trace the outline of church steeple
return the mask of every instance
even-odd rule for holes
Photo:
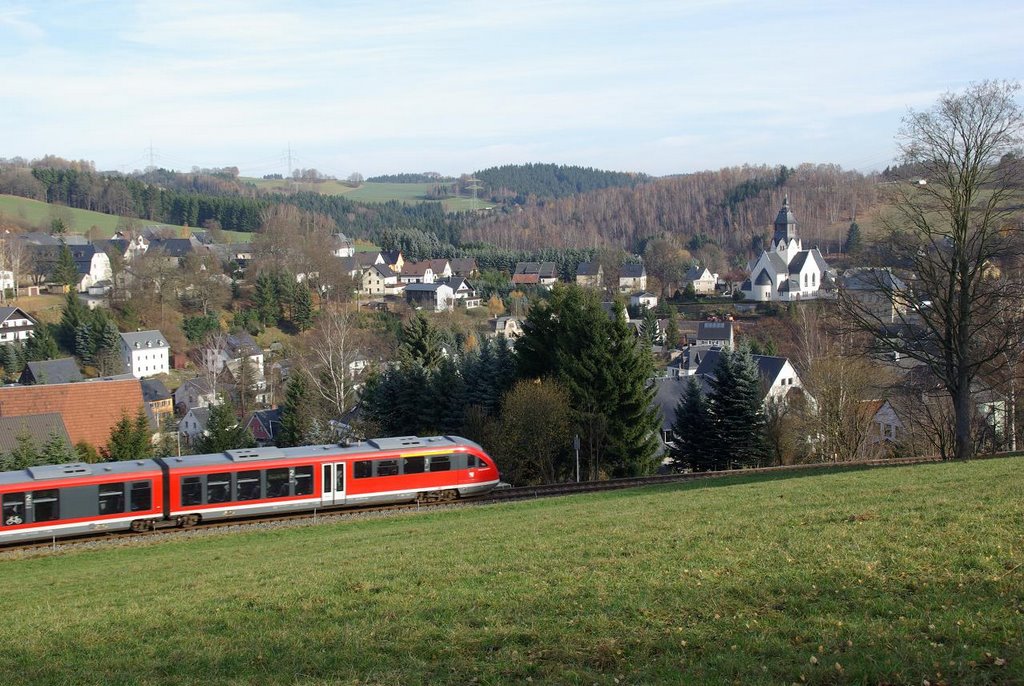
[[[797,223],[794,216],[789,207],[788,195],[785,195],[783,205],[778,214],[774,223],[774,229],[773,244],[778,246],[781,240],[786,246],[793,240],[797,238],[797,234],[796,227]]]

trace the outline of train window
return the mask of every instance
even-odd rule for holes
[[[290,476],[288,468],[266,469],[267,491],[266,498],[285,497],[289,495]]]
[[[228,473],[216,473],[207,476],[207,503],[211,504],[227,502],[231,500],[231,485],[230,480],[232,476]]]
[[[399,474],[399,465],[398,460],[376,460],[376,475],[379,477],[397,475]]]
[[[367,460],[362,461],[353,462],[353,478],[357,479],[371,477],[372,475],[372,462]]]
[[[322,481],[323,485],[323,492],[328,493],[332,492],[333,488],[331,477],[331,465],[323,465],[323,477]]]
[[[2,500],[2,525],[11,526],[22,524],[25,520],[25,506],[24,508],[25,495],[23,492],[4,494]]]
[[[467,455],[467,468],[477,468],[482,467],[482,464],[478,457],[474,455]]]
[[[98,489],[98,514],[102,515],[120,513],[124,512],[125,500],[125,483],[111,483],[109,484],[101,484]]]
[[[202,488],[201,477],[183,477],[181,481],[181,504],[184,506],[202,504]]]
[[[236,480],[236,500],[240,501],[255,500],[261,498],[261,483],[259,471],[246,471],[237,473]]]
[[[152,506],[152,489],[151,482],[147,481],[135,482],[131,484],[130,501],[130,511],[133,512],[149,510]]]
[[[336,464],[336,492],[343,495],[345,488],[345,464]]]
[[[313,493],[313,466],[294,467],[294,478],[295,482],[294,495],[309,495]]]
[[[414,474],[423,473],[425,470],[426,457],[411,457],[403,459],[403,474]]]
[[[59,507],[58,490],[52,489],[53,490],[34,491],[32,495],[34,506],[34,522],[52,521],[59,519]]]
[[[441,456],[434,456],[430,457],[430,472],[448,471],[451,470],[451,456],[447,455],[443,455]]]

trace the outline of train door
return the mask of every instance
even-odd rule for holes
[[[331,463],[322,465],[322,480],[323,484],[322,497],[322,505],[327,506],[345,504],[346,493],[345,486],[345,463]]]

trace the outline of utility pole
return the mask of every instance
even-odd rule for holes
[[[580,481],[580,467],[579,454],[581,443],[580,438],[578,434],[575,434],[573,441],[573,446],[575,451],[576,465],[576,482],[579,483]]]

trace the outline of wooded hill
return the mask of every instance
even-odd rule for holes
[[[879,202],[877,178],[831,165],[804,165],[794,169],[784,167],[744,166],[657,179],[629,188],[609,188],[548,201],[540,200],[522,205],[508,205],[464,227],[461,240],[493,244],[501,248],[522,249],[574,246],[614,246],[641,253],[645,240],[669,235],[694,250],[714,246],[732,256],[760,253],[784,196],[788,195],[805,246],[821,245],[824,249],[842,242],[851,220],[873,209]]]
[[[477,171],[473,177],[483,185],[482,197],[488,197],[494,202],[512,201],[523,205],[531,195],[541,198],[562,198],[602,189],[619,187],[631,188],[652,178],[643,174],[600,170],[588,167],[535,163],[516,165],[505,165]]]

